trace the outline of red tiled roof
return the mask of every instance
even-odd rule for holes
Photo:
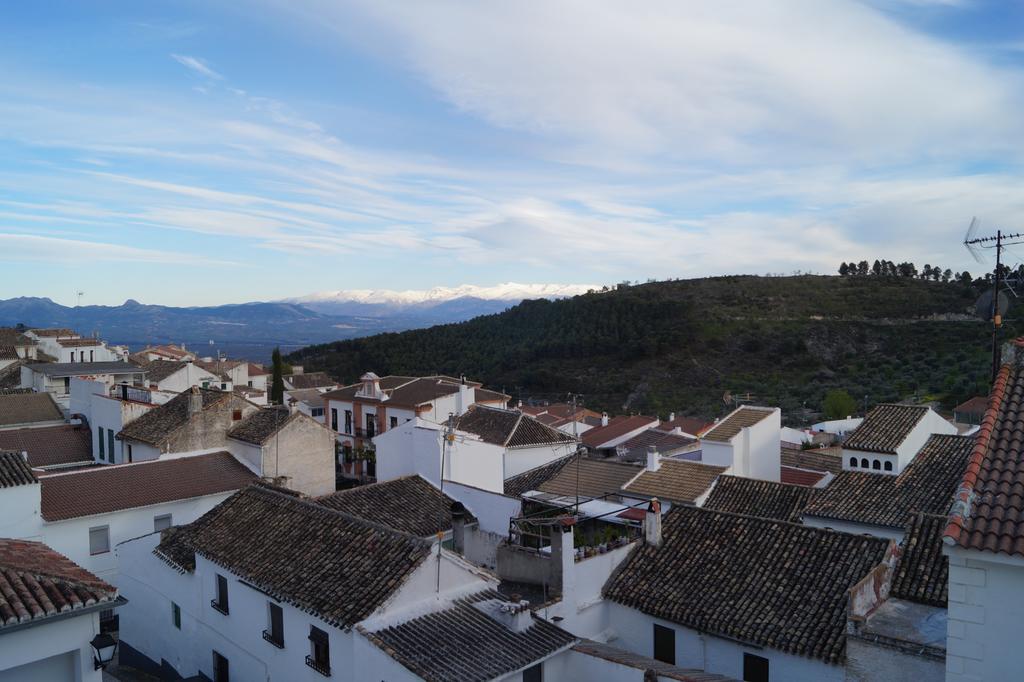
[[[598,448],[611,441],[621,437],[633,431],[649,426],[657,425],[657,418],[638,415],[616,417],[606,426],[601,426],[590,429],[581,435],[582,442],[589,447]]]
[[[91,433],[86,426],[65,424],[51,427],[29,428],[0,430],[0,450],[28,452],[28,462],[31,467],[44,467],[77,463],[93,462]]]
[[[989,398],[981,396],[977,396],[971,398],[955,407],[953,412],[983,413],[988,408]]]
[[[827,472],[822,472],[803,469],[785,466],[781,466],[781,474],[780,479],[782,483],[811,487],[815,486],[818,483],[824,478]]]
[[[660,430],[669,431],[679,427],[683,432],[691,435],[698,436],[704,431],[715,425],[714,422],[710,422],[702,419],[690,417],[677,417],[670,421],[662,422],[657,428]]]
[[[233,491],[244,488],[257,477],[228,452],[217,453],[87,469],[65,474],[46,476],[41,480],[42,514],[44,520],[51,522]]]
[[[0,598],[0,635],[5,627],[55,616],[115,600],[119,597],[116,589],[44,544],[26,540],[0,539],[0,581],[5,587]]]

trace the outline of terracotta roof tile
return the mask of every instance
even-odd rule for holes
[[[923,406],[888,404],[880,404],[871,410],[860,425],[851,432],[843,443],[844,449],[894,454],[896,450],[927,413],[930,408]]]
[[[0,627],[0,635],[6,627],[65,614],[96,605],[115,601],[118,597],[118,590],[42,543],[24,540],[0,539]]]
[[[783,466],[801,469],[806,469],[838,474],[843,470],[842,466],[841,449],[837,447],[819,448],[804,450],[798,447],[789,447],[782,445],[780,452],[780,461]]]
[[[810,488],[768,481],[745,478],[729,475],[720,475],[703,507],[710,510],[735,513],[793,522],[799,522],[801,513],[815,491]]]
[[[0,451],[0,488],[7,488],[33,484],[39,482],[20,452],[8,452]]]
[[[289,383],[296,389],[317,388],[323,388],[335,386],[339,383],[332,379],[324,372],[312,372],[295,375],[290,375],[288,378]]]
[[[228,452],[216,453],[119,465],[112,465],[47,476],[41,479],[42,517],[49,522],[116,511],[237,490],[251,483],[257,477]]]
[[[588,430],[581,435],[582,442],[590,448],[601,448],[606,444],[631,432],[646,427],[652,427],[658,424],[657,418],[638,415],[617,417],[611,420],[608,425],[595,427]]]
[[[753,426],[769,416],[775,411],[771,408],[743,406],[735,410],[729,415],[702,434],[701,439],[710,441],[725,442],[730,440],[740,432],[742,428]]]
[[[527,447],[575,442],[571,436],[541,423],[534,418],[516,411],[479,405],[474,405],[471,409],[455,420],[455,429],[479,436],[485,442],[508,448]]]
[[[910,517],[901,549],[901,555],[892,579],[891,596],[942,608],[947,607],[948,559],[942,552],[942,536],[947,516],[918,513]]]
[[[685,436],[662,432],[657,429],[648,429],[617,445],[615,449],[617,457],[623,461],[638,462],[646,461],[648,449],[654,447],[658,453],[668,456],[690,449],[695,449],[699,441]]]
[[[812,487],[818,485],[829,472],[823,472],[784,466],[780,466],[780,481],[785,484]]]
[[[274,406],[262,408],[251,413],[228,431],[227,435],[232,438],[257,445],[263,445],[272,437],[288,424],[295,420],[308,417],[297,412],[292,413],[285,407]]]
[[[621,463],[589,459],[585,457],[574,456],[552,477],[538,486],[539,491],[557,495],[572,496],[577,495],[577,483],[579,495],[590,498],[597,498],[607,495],[616,495],[625,484],[641,471],[638,467]]]
[[[413,475],[382,482],[359,486],[316,498],[316,502],[333,509],[419,537],[433,536],[452,527],[451,507],[455,501],[418,475]]]
[[[0,430],[0,450],[8,450],[28,453],[28,462],[31,467],[44,467],[93,462],[91,431],[84,425],[64,424],[56,426]]]
[[[233,393],[193,387],[190,391],[183,392],[164,404],[147,412],[130,422],[117,434],[116,438],[139,441],[153,445],[158,445],[168,436],[189,421],[188,408],[191,392],[197,392],[201,395],[203,411],[230,399]]]
[[[700,631],[838,665],[844,661],[847,591],[884,560],[890,541],[864,535],[854,535],[771,520],[679,505],[664,516],[662,546],[641,545],[636,548],[607,583],[604,590],[606,598],[648,614]]]
[[[505,495],[517,497],[531,490],[538,490],[541,485],[559,473],[576,455],[570,455],[553,461],[539,467],[534,468],[505,480],[503,491]]]
[[[0,394],[0,425],[26,424],[53,421],[64,421],[63,413],[57,405],[49,392],[31,393]]]
[[[638,469],[641,473],[635,480],[624,486],[622,490],[624,494],[646,498],[656,497],[662,500],[685,504],[692,504],[709,489],[716,479],[725,471],[726,467],[717,466],[684,460],[662,459],[658,471],[652,472],[645,469]]]

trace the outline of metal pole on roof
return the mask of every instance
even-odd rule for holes
[[[441,555],[443,534],[443,529],[445,518],[445,509],[443,492],[445,456],[447,449],[454,440],[454,414],[449,412],[447,423],[443,434],[439,481],[439,490],[441,495],[440,506],[440,518],[439,529],[437,535],[438,546],[437,553],[436,590],[439,595],[440,589]]]

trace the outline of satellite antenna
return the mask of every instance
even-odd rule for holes
[[[1002,322],[1003,306],[1001,299],[1006,301],[1006,308],[1009,304],[1009,300],[1002,291],[1002,249],[1009,245],[1024,243],[1024,233],[1004,234],[1001,230],[997,230],[994,236],[977,237],[977,233],[981,223],[975,217],[971,220],[963,244],[978,262],[983,262],[980,250],[992,248],[996,249],[996,260],[993,279],[993,286],[988,298],[989,314],[986,318],[992,321],[992,337],[991,341],[992,363],[991,381],[994,385],[1000,366],[1000,361],[998,332]]]

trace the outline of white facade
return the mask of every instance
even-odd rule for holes
[[[1024,558],[947,546],[943,551],[949,558],[948,614],[946,653],[946,682],[979,682],[993,680],[1019,680],[1024,669],[1024,650],[1018,640],[1024,604]]]
[[[781,417],[781,410],[774,408],[767,416],[751,426],[745,426],[727,442],[701,439],[701,461],[705,464],[730,467],[732,475],[749,478],[779,482],[781,470],[781,447],[780,443]]]
[[[99,610],[33,624],[28,627],[11,631],[5,628],[0,634],[0,682],[102,682],[102,671],[95,670],[90,642],[99,632]]]
[[[114,437],[125,425],[149,411],[173,398],[175,394],[129,386],[116,386],[111,389],[100,382],[75,378],[71,379],[70,414],[81,414],[88,423],[91,431],[93,456],[95,461],[104,463],[117,464],[138,460],[133,456],[129,457],[127,445]]]
[[[104,342],[97,340],[87,343],[82,343],[82,339],[72,341],[70,345],[56,344],[56,353],[49,353],[57,358],[57,362],[66,363],[82,363],[119,361],[125,359],[120,353],[108,348]]]
[[[177,371],[158,382],[150,382],[150,386],[155,385],[157,389],[179,393],[185,391],[194,386],[211,387],[219,387],[222,382],[214,374],[191,362],[187,362]]]
[[[928,407],[924,415],[902,442],[896,449],[896,453],[882,453],[842,448],[842,462],[844,470],[862,471],[869,466],[871,471],[879,471],[897,476],[913,459],[932,434],[956,435],[958,431],[955,426]],[[887,463],[892,466],[891,470],[885,468]],[[852,465],[855,460],[858,466]]]
[[[142,377],[143,373],[141,369],[133,367],[115,372],[101,372],[91,373],[83,369],[74,374],[64,375],[49,375],[41,371],[35,371],[24,364],[21,368],[21,375],[20,388],[30,388],[37,392],[50,392],[58,404],[65,409],[69,408],[71,396],[71,382],[76,378],[102,383],[107,389],[116,384],[126,383],[130,385]]]

